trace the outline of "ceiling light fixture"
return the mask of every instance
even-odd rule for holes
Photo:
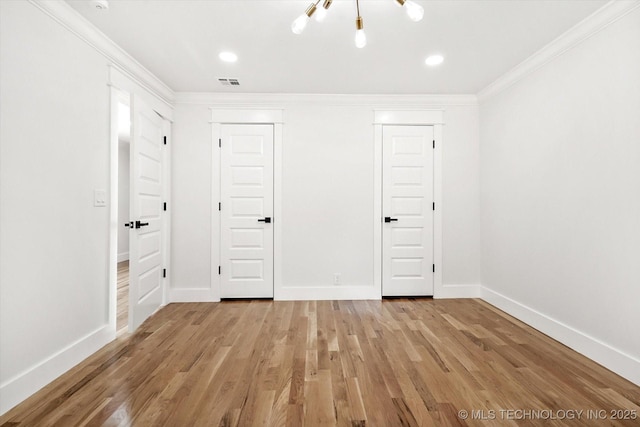
[[[225,62],[227,62],[231,63],[236,62],[238,58],[236,54],[232,52],[224,51],[226,52],[221,52],[219,55],[219,59]]]
[[[313,15],[317,8],[316,7],[320,0],[316,1],[316,3],[312,3],[303,14],[296,18],[292,24],[292,32],[296,34],[301,34],[304,30],[311,16]]]
[[[327,14],[328,9],[331,5],[333,1],[334,0],[324,0],[322,7],[318,8],[317,9],[315,15],[316,21],[318,22],[322,22],[325,18]]]
[[[367,42],[366,37],[364,30],[363,21],[360,15],[359,4],[359,0],[356,0],[357,15],[356,22],[355,45],[357,48],[361,48],[365,47]]]
[[[334,0],[324,0],[323,6],[317,7],[322,0],[317,0],[309,5],[306,11],[294,20],[291,27],[293,33],[300,34],[304,31],[311,17],[315,15],[316,21],[321,22],[326,18],[327,11]],[[424,15],[424,8],[411,0],[395,0],[400,6],[404,7],[410,19],[416,22],[422,20]],[[359,48],[366,46],[367,41],[362,18],[360,14],[359,5],[359,0],[355,0],[357,13],[356,22],[355,45]]]
[[[406,10],[406,12],[410,19],[417,22],[423,19],[424,13],[424,9],[419,5],[411,0],[396,0],[397,3]]]
[[[427,65],[433,67],[441,64],[444,60],[443,56],[438,54],[434,54],[426,58],[425,63]]]

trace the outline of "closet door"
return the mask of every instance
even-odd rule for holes
[[[433,296],[433,193],[433,126],[383,126],[383,192],[382,251],[383,263],[382,296]]]
[[[249,125],[222,125],[220,146],[221,154],[221,204],[220,208],[221,220],[221,298],[273,298],[273,240],[274,236],[273,219],[273,155],[274,133],[273,125]]]

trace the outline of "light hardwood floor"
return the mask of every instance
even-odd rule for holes
[[[1,418],[2,426],[247,426],[258,425],[281,426],[493,426],[497,425],[558,426],[640,425],[640,388],[479,300],[395,299],[379,301],[330,301],[304,302],[240,301],[217,303],[170,304],[144,323],[135,334],[122,336]],[[628,418],[624,420],[612,420],[615,414]],[[550,412],[516,412],[522,410],[542,410]]]
[[[127,332],[128,322],[129,283],[129,261],[124,261],[117,264],[117,306],[116,329],[119,335]]]

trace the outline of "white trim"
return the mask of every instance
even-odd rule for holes
[[[434,298],[439,299],[466,298],[481,298],[481,284],[442,284],[438,292],[434,292]]]
[[[215,296],[210,288],[170,288],[168,292],[169,302],[176,303],[205,302],[219,302],[220,300],[219,296]],[[217,263],[216,265],[216,277],[217,275]]]
[[[283,282],[283,262],[282,258],[283,250],[283,233],[282,220],[283,216],[282,201],[283,178],[282,173],[283,145],[284,140],[283,135],[283,123],[274,123],[274,147],[273,151],[274,159],[273,169],[274,177],[274,229],[273,234],[274,256],[273,260],[274,264],[274,299],[280,300],[284,299]]]
[[[477,96],[468,94],[464,95],[387,95],[365,94],[282,94],[237,93],[194,92],[176,92],[174,98],[174,104],[186,104],[216,106],[231,106],[252,108],[259,107],[307,105],[338,106],[359,106],[384,105],[392,109],[415,108],[421,109],[427,106],[449,106],[478,105]]]
[[[427,125],[443,124],[443,110],[390,110],[374,109],[374,124],[389,125]]]
[[[171,271],[170,267],[171,263],[171,214],[172,210],[171,197],[171,148],[173,144],[172,131],[172,126],[170,120],[163,120],[163,131],[164,135],[167,139],[167,145],[162,145],[162,187],[163,203],[167,203],[167,210],[162,212],[162,220],[161,229],[163,241],[162,244],[163,269],[166,269],[166,277],[161,278],[162,284],[162,303],[161,307],[167,304],[170,300],[168,295],[171,284]]]
[[[373,211],[372,209],[374,226],[373,233],[373,275],[374,287],[377,291],[378,295],[378,299],[382,299],[382,269],[383,265],[382,254],[382,224],[383,210],[382,189],[383,149],[382,145],[383,137],[383,125],[374,125],[374,140],[373,144],[374,156],[373,192],[374,198]],[[375,120],[375,111],[374,113],[374,122]]]
[[[266,110],[253,109],[235,108],[229,108],[221,109],[211,108],[211,123],[226,124],[274,124],[283,122],[283,114],[282,109]]]
[[[442,178],[443,144],[443,124],[434,124],[434,140],[436,141],[434,152],[434,161],[433,192],[435,205],[435,209],[433,219],[433,240],[434,250],[433,255],[435,267],[434,278],[434,298],[440,298],[444,292],[442,279],[443,275],[443,253],[442,249],[443,245],[443,199],[442,188],[443,182]]]
[[[129,252],[127,251],[128,252],[118,253],[117,258],[117,263],[130,260],[129,259]]]
[[[595,12],[571,28],[490,84],[478,93],[478,102],[483,102],[508,88],[522,79],[532,72],[553,60],[581,43],[640,6],[640,2],[632,0],[621,0],[617,1],[610,1]]]
[[[109,86],[114,87],[118,89],[132,94],[136,94],[143,98],[147,104],[164,119],[172,121],[173,111],[173,106],[162,99],[154,92],[139,83],[127,72],[115,65],[109,65]]]
[[[221,282],[218,270],[221,261],[220,242],[220,229],[221,217],[218,205],[221,199],[220,185],[221,179],[220,173],[221,155],[217,140],[221,137],[221,123],[212,123],[212,133],[211,186],[211,268],[210,272],[211,278],[208,300],[215,301],[220,301],[221,292],[220,287]],[[214,239],[214,235],[218,237],[217,241]],[[217,176],[213,175],[217,172]]]
[[[85,359],[113,340],[116,335],[115,329],[107,325],[101,327],[67,346],[39,363],[31,367],[0,385],[0,416],[15,406],[29,397]]]
[[[613,347],[604,342],[521,303],[495,291],[483,286],[481,290],[481,296],[483,300],[556,340],[636,384],[640,386],[640,360]]]
[[[118,121],[119,113],[119,103],[127,96],[112,86],[110,89],[110,111],[109,124],[110,128],[109,141],[109,193],[110,197],[109,201],[108,252],[108,323],[113,330],[116,330],[117,314],[117,264],[120,260],[117,252],[118,240],[118,231],[120,220],[119,216],[118,197],[119,187],[118,183],[119,179],[119,125]],[[129,105],[128,101],[125,102]]]
[[[150,92],[156,94],[169,106],[173,101],[175,94],[168,86],[92,24],[63,0],[29,0],[32,4],[51,17],[106,58],[127,72],[130,78]]]
[[[315,286],[309,286],[291,287],[283,286],[278,289],[278,293],[277,300],[311,301],[324,300],[381,300],[380,289],[372,286],[329,286],[325,287]]]
[[[433,162],[434,162],[433,180],[434,190],[434,200],[436,204],[433,220],[433,243],[434,247],[433,258],[436,267],[434,275],[434,298],[440,298],[443,291],[442,285],[442,152],[443,134],[442,130],[444,123],[443,110],[398,110],[374,109],[374,139],[373,143],[374,155],[374,200],[373,213],[374,217],[373,244],[374,283],[375,289],[379,294],[378,298],[382,298],[382,234],[380,228],[383,215],[382,206],[382,170],[383,166],[382,141],[382,130],[384,125],[410,125],[433,126],[435,145]]]

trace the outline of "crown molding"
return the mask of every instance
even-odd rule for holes
[[[173,104],[174,91],[120,47],[116,44],[63,0],[29,0],[33,5],[51,17],[90,46],[124,71],[140,85],[169,104]]]
[[[406,108],[444,106],[455,106],[474,105],[478,104],[476,95],[383,95],[361,94],[291,94],[259,93],[226,93],[204,92],[175,92],[174,104],[188,104],[197,105],[234,107],[277,106],[296,105],[300,104],[326,106],[369,106],[373,105]]]
[[[480,91],[477,96],[480,103],[481,103],[503,91],[524,78],[529,74],[560,56],[626,15],[640,6],[640,2],[636,0],[614,0],[609,2],[551,42]]]

